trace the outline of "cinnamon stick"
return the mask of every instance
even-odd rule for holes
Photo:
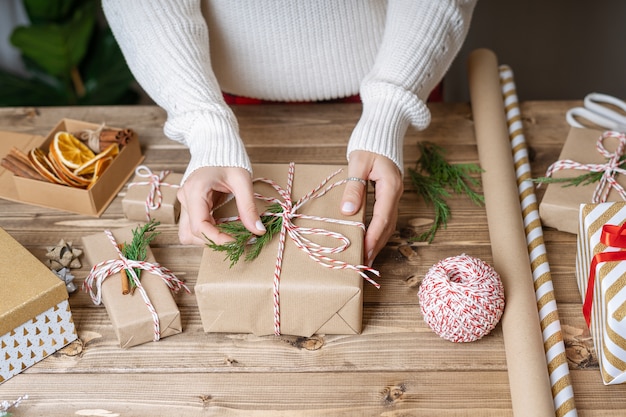
[[[122,269],[120,272],[121,279],[122,293],[124,295],[126,295],[130,293],[130,283],[125,269]],[[124,246],[123,244],[119,244],[118,246],[121,252],[122,251],[123,251]]]
[[[23,169],[17,164],[14,162],[10,156],[5,157],[0,160],[0,165],[14,174],[14,175],[26,178],[34,179],[29,172]]]
[[[50,182],[31,166],[30,162],[27,156],[18,149],[16,148],[12,148],[9,153],[2,160],[2,166],[9,170],[15,175],[26,178],[49,182]]]
[[[118,130],[108,129],[104,129],[100,134],[99,141],[100,147],[100,151],[102,151],[112,144],[117,143],[121,147],[127,144],[131,138],[133,134],[132,130],[128,129]]]

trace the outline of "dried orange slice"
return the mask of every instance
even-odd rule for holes
[[[119,154],[119,146],[117,143],[113,143],[102,151],[96,155],[90,160],[84,163],[74,170],[73,173],[77,175],[82,176],[94,174],[96,162],[100,160],[111,156],[111,159]]]
[[[108,166],[110,165],[114,158],[113,156],[107,156],[97,160],[94,165],[94,170],[89,187],[90,189],[101,176]]]
[[[76,187],[77,185],[70,182],[61,169],[58,162],[55,159],[50,153],[49,155],[50,167],[51,167],[56,177],[60,180],[63,185],[72,186]]]
[[[66,166],[59,160],[56,153],[50,153],[49,158],[57,176],[62,180],[68,185],[79,188],[83,188],[87,187],[91,183],[90,179],[82,177],[76,175]]]
[[[63,184],[64,182],[60,180],[45,153],[41,149],[37,148],[33,148],[29,153],[28,156],[30,163],[35,169],[40,174],[51,182],[58,184]]]
[[[77,168],[95,157],[94,152],[86,145],[69,132],[61,131],[56,133],[53,140],[50,145],[50,152],[56,159],[60,163],[73,170],[77,169]]]

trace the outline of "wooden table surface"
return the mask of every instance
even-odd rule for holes
[[[457,345],[440,338],[423,322],[417,299],[418,285],[430,266],[444,258],[464,253],[492,262],[485,210],[462,197],[451,199],[452,219],[446,229],[439,232],[432,244],[414,243],[407,239],[419,231],[410,227],[410,219],[432,218],[432,210],[423,204],[405,179],[405,193],[401,201],[397,232],[373,265],[382,272],[380,291],[365,283],[362,335],[317,335],[310,338],[283,336],[256,337],[248,334],[204,334],[194,295],[181,294],[176,297],[182,316],[184,333],[126,350],[120,349],[104,306],[95,306],[83,291],[70,295],[70,303],[80,340],[0,385],[0,402],[26,394],[30,397],[14,412],[14,416],[214,416],[513,416],[501,326],[479,341]],[[252,162],[343,163],[347,139],[361,112],[358,104],[240,106],[235,108]],[[583,318],[574,274],[575,236],[546,228],[544,233],[575,392],[579,416],[617,416],[626,413],[626,386],[603,386],[594,349]],[[120,107],[0,108],[0,130],[44,135],[63,117],[130,128],[138,132],[148,166],[154,170],[169,169],[183,173],[189,157],[187,150],[162,134],[165,113],[155,106]],[[108,228],[135,225],[124,218],[121,206],[124,189],[99,219],[0,200],[0,225],[43,262],[47,248],[64,239],[80,247],[80,237]],[[426,140],[445,147],[450,162],[478,162],[470,105],[466,103],[432,104],[432,125],[424,132],[408,131],[404,155],[406,167],[413,165],[418,157],[416,142]],[[563,114],[577,102],[524,102],[521,106],[534,176],[540,176],[558,156],[569,128]],[[152,246],[156,259],[194,287],[203,248],[179,245],[176,226],[163,226]],[[80,285],[91,267],[83,260],[83,268],[72,270]]]

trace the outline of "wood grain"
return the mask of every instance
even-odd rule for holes
[[[437,337],[422,320],[417,297],[418,286],[429,267],[445,257],[465,253],[492,262],[485,210],[458,196],[451,200],[452,218],[447,228],[439,232],[431,245],[410,241],[432,218],[432,209],[419,200],[407,179],[400,206],[397,230],[374,264],[382,273],[380,290],[365,284],[363,335],[318,335],[308,338],[203,333],[194,295],[181,294],[175,297],[181,309],[184,333],[123,351],[119,348],[105,309],[80,292],[71,295],[70,302],[80,339],[0,386],[0,400],[29,394],[14,416],[67,416],[99,409],[121,416],[361,416],[423,416],[446,417],[475,416],[512,416],[501,327],[474,343],[454,344]],[[237,106],[235,110],[252,162],[344,163],[346,143],[360,113],[359,104],[322,104],[314,105]],[[594,349],[580,309],[581,304],[574,274],[575,236],[546,228],[544,234],[580,417],[619,416],[626,410],[626,386],[603,386]],[[138,132],[147,164],[152,168],[183,172],[190,156],[185,147],[164,137],[165,112],[154,106],[115,107],[0,108],[0,130],[44,135],[63,117],[132,128]],[[124,218],[121,205],[123,189],[99,219],[0,200],[0,225],[42,261],[48,248],[63,238],[80,246],[80,237],[107,228],[133,225]],[[412,166],[418,157],[417,142],[430,140],[444,147],[451,162],[478,162],[470,105],[466,103],[431,104],[433,124],[424,132],[408,131],[405,144],[405,166]],[[564,117],[565,111],[579,102],[521,102],[533,176],[540,176],[558,156],[568,130]],[[194,286],[203,248],[179,245],[176,226],[164,226],[152,246],[156,259]],[[85,264],[73,272],[79,285],[91,266]],[[368,212],[370,216],[373,194],[370,189]],[[545,191],[537,189],[539,200]]]

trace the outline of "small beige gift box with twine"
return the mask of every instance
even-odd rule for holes
[[[166,170],[155,173],[148,167],[142,164],[136,168],[134,177],[128,185],[126,194],[122,200],[122,206],[125,217],[130,220],[141,221],[147,221],[154,220],[158,221],[162,224],[177,224],[180,213],[180,203],[177,197],[177,192],[183,177],[183,175]]]
[[[83,285],[83,289],[90,294],[95,305],[104,304],[117,336],[121,348],[127,348],[177,334],[182,332],[182,327],[180,313],[173,295],[181,289],[189,291],[185,285],[168,269],[157,264],[150,248],[148,247],[145,261],[135,261],[124,258],[118,245],[131,241],[133,232],[129,229],[123,228],[82,237],[85,254],[93,266]],[[131,271],[134,267],[142,270],[137,290],[132,294],[124,294],[121,271]]]
[[[564,186],[560,183],[548,184],[544,195],[539,206],[540,215],[543,226],[553,227],[560,231],[576,234],[578,230],[578,217],[580,204],[589,203],[614,202],[626,199],[626,178],[625,171],[619,167],[621,158],[626,151],[626,137],[623,133],[609,131],[603,132],[591,129],[571,127],[570,131],[558,160],[550,166],[546,175],[558,179],[574,178],[592,172],[602,172],[602,178],[594,183],[571,186]]]

